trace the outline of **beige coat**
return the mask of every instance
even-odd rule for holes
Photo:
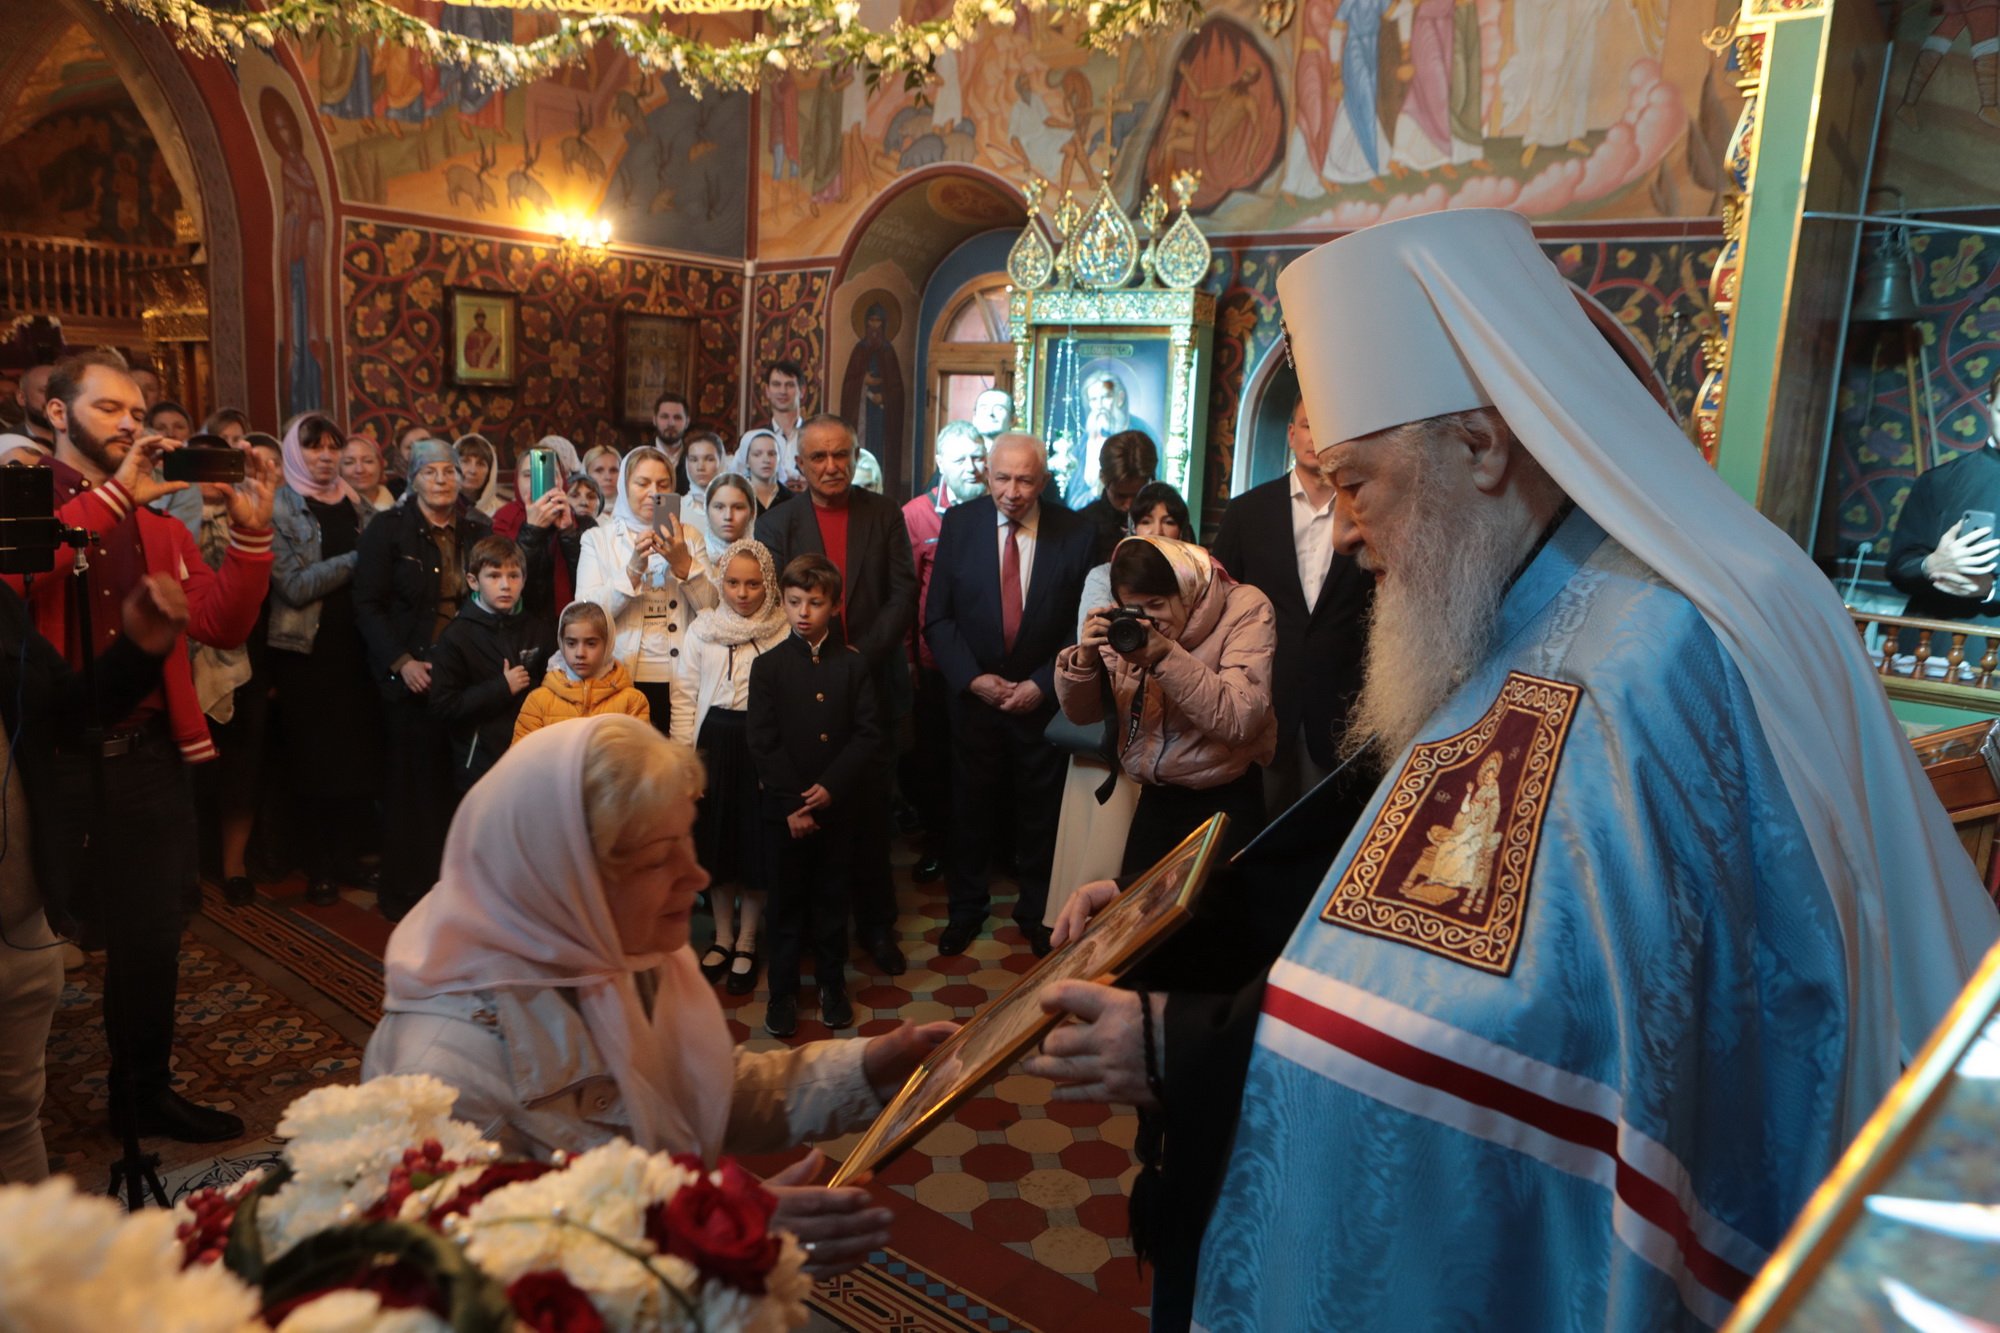
[[[472,1123],[509,1156],[545,1159],[558,1149],[575,1154],[633,1132],[616,1079],[597,1050],[567,990],[553,987],[435,996],[384,1014],[364,1053],[363,1078],[400,1073],[427,1073],[459,1089],[453,1117]],[[883,1109],[863,1071],[864,1038],[807,1043],[801,1047],[760,1053],[737,1049],[725,1151],[739,1156],[772,1152],[862,1128]]]
[[[1270,688],[1276,637],[1274,610],[1265,594],[1218,571],[1202,548],[1165,540],[1151,539],[1169,558],[1191,610],[1185,627],[1166,656],[1150,674],[1105,650],[1072,645],[1056,658],[1055,684],[1059,705],[1071,721],[1088,726],[1104,719],[1100,673],[1108,670],[1118,715],[1116,729],[1123,771],[1140,783],[1202,789],[1217,787],[1238,777],[1253,764],[1269,764],[1276,752],[1277,722]],[[1127,742],[1132,707],[1145,682],[1138,733]]]

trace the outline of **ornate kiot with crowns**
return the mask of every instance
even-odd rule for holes
[[[1184,169],[1170,179],[1180,209],[1170,226],[1165,224],[1170,210],[1157,184],[1151,186],[1135,215],[1131,215],[1118,203],[1108,170],[1102,174],[1096,199],[1086,211],[1068,190],[1050,218],[1044,218],[1042,204],[1049,185],[1035,179],[1025,187],[1028,220],[1008,257],[1007,274],[1018,290],[1062,289],[1107,291],[1131,287],[1135,275],[1144,275],[1139,288],[1192,291],[1208,273],[1212,257],[1209,242],[1191,215],[1190,204],[1200,184],[1200,172]]]

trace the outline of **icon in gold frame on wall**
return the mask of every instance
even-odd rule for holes
[[[694,368],[699,328],[693,318],[624,310],[618,315],[616,376],[619,392],[619,422],[626,426],[651,427],[655,405],[661,394],[674,391],[687,399],[693,411]]]
[[[1049,985],[1068,980],[1110,981],[1127,972],[1150,951],[1190,919],[1196,899],[1218,859],[1228,817],[1218,814],[1204,823],[1093,917],[1083,935],[1047,956],[1004,993],[987,1004],[925,1059],[835,1172],[829,1186],[838,1186],[880,1169],[916,1142],[958,1105],[1026,1055],[1061,1018],[1043,1011],[1039,999]]]
[[[469,387],[509,386],[517,382],[519,370],[519,295],[514,292],[457,287],[446,289],[446,322],[449,383]]]

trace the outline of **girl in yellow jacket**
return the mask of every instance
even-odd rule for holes
[[[623,665],[610,656],[611,635],[608,619],[602,608],[594,602],[576,601],[566,606],[559,617],[558,634],[560,654],[541,686],[527,694],[518,715],[512,741],[516,743],[530,733],[553,723],[607,713],[622,713],[650,721],[650,706],[644,694],[634,687]]]

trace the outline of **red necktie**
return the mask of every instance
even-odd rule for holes
[[[1020,558],[1017,540],[1020,524],[1010,518],[1006,524],[1005,548],[1001,564],[1001,617],[1004,650],[1011,652],[1017,636],[1022,615],[1022,596]]]

